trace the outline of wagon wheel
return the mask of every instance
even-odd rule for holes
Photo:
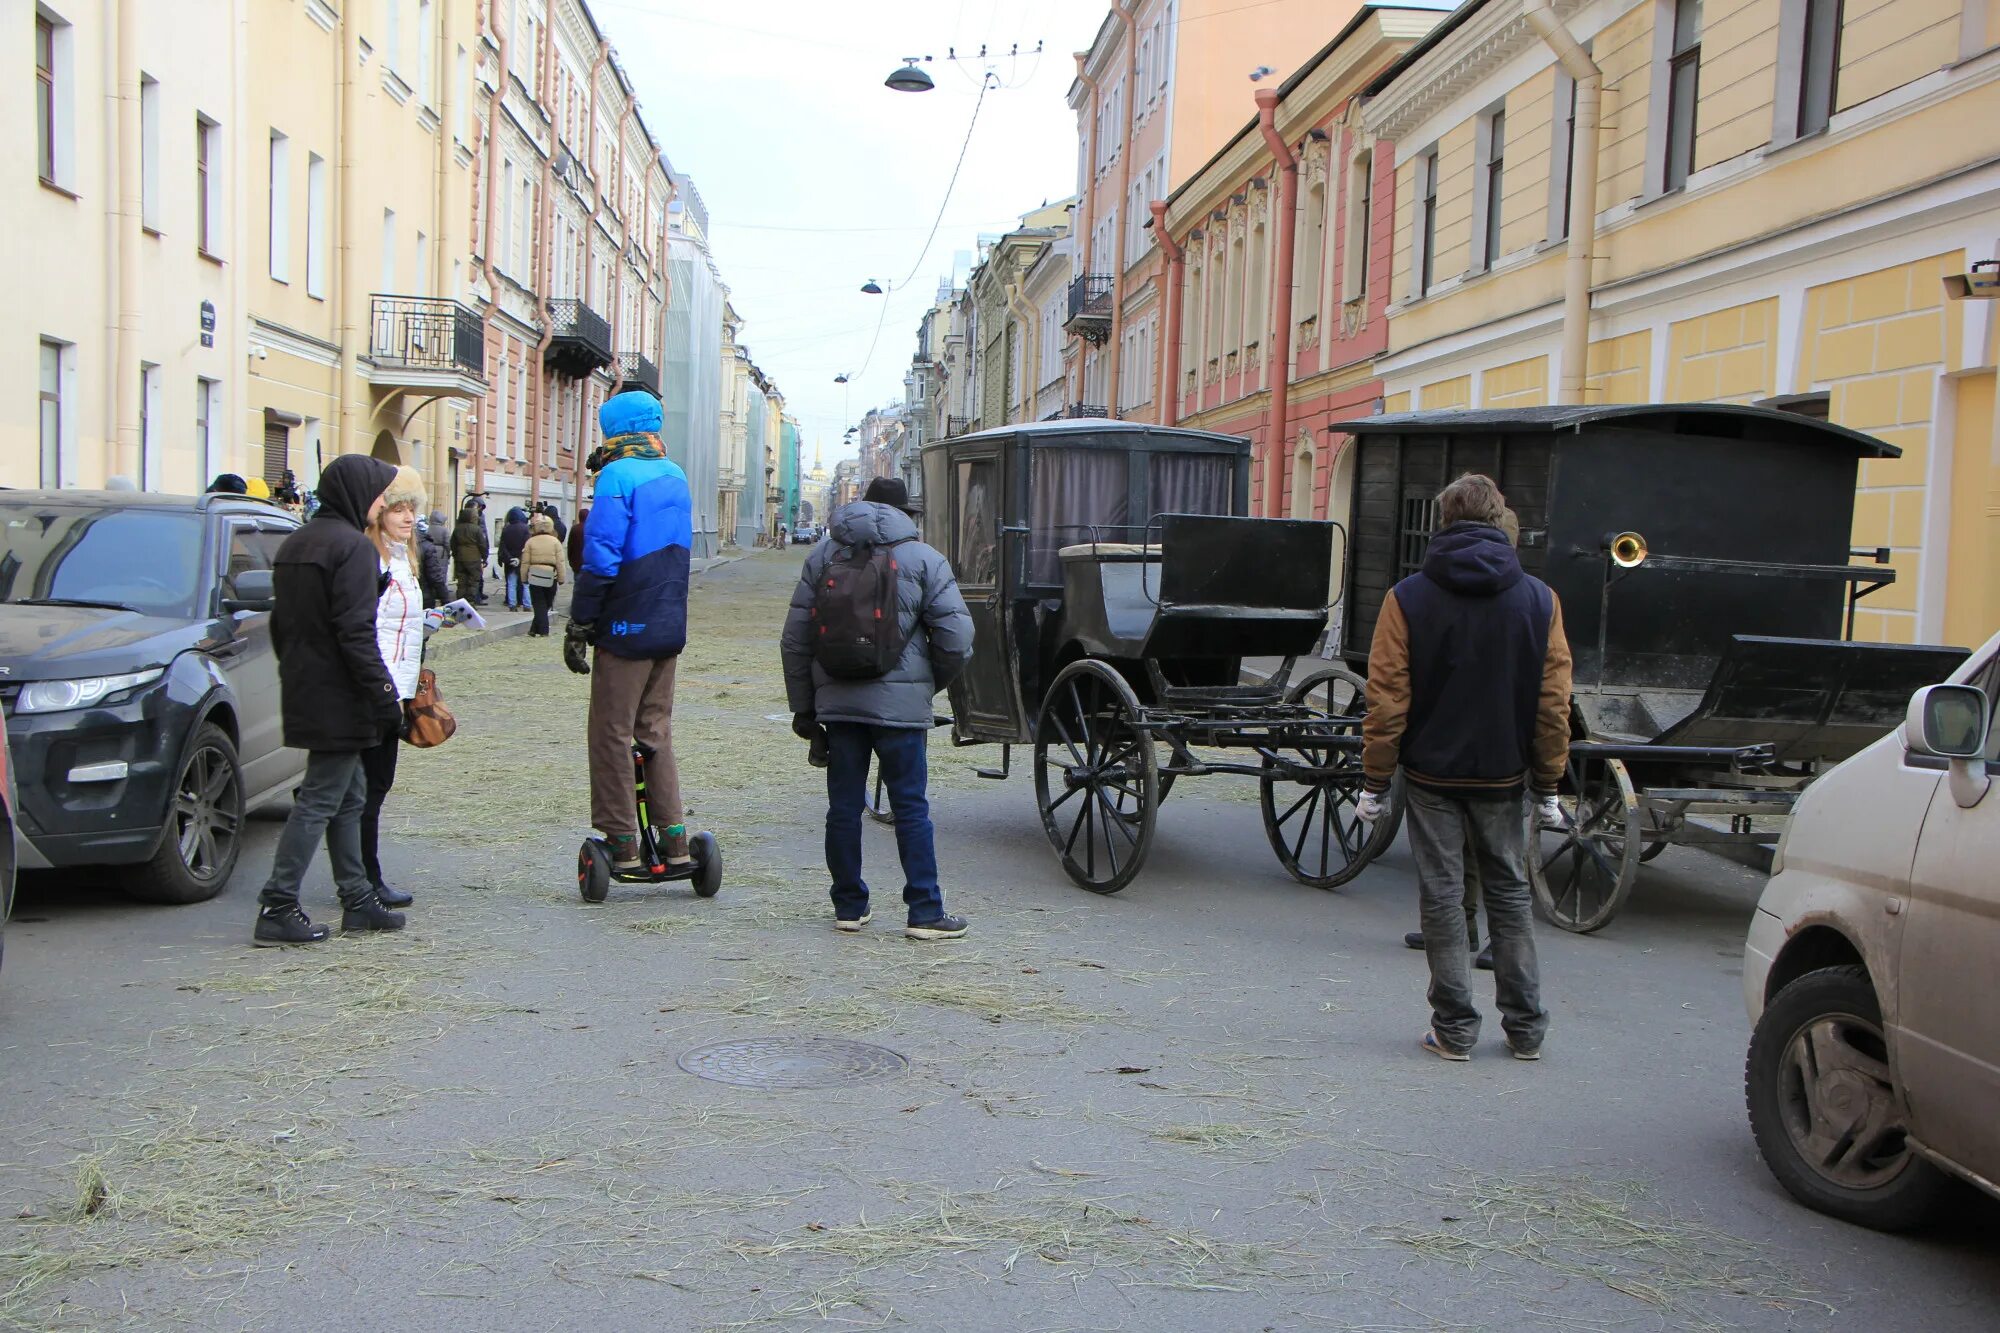
[[[1139,704],[1131,688],[1113,668],[1095,659],[1082,659],[1066,667],[1051,685],[1038,718],[1034,745],[1037,800],[1044,827],[1066,873],[1081,886],[1106,895],[1126,887],[1142,866],[1154,833],[1159,796],[1157,757],[1150,731],[1139,722]]]
[[[1296,748],[1297,758],[1307,766],[1333,770],[1326,776],[1304,781],[1270,777],[1260,779],[1260,804],[1268,839],[1282,866],[1299,882],[1327,890],[1351,880],[1395,839],[1403,813],[1400,776],[1392,790],[1390,812],[1371,827],[1360,820],[1355,808],[1364,782],[1360,758],[1357,752],[1322,746],[1305,746]],[[1286,704],[1303,704],[1330,717],[1359,717],[1365,710],[1365,680],[1342,667],[1328,667],[1309,674],[1286,692]]]
[[[1563,830],[1544,830],[1529,842],[1538,851],[1528,859],[1535,898],[1552,922],[1565,930],[1587,934],[1607,924],[1622,906],[1634,883],[1642,849],[1640,812],[1627,768],[1621,760],[1590,761],[1572,758],[1569,765],[1570,794],[1560,798],[1566,825]]]

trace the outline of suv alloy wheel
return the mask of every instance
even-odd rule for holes
[[[138,868],[124,886],[129,895],[143,901],[165,904],[187,904],[212,898],[227,882],[238,858],[244,817],[242,779],[236,751],[227,734],[210,722],[198,728],[176,780],[160,845],[150,862]]]

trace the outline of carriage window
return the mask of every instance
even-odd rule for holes
[[[1063,579],[1058,552],[1064,546],[1100,541],[1121,542],[1141,540],[1142,533],[1130,526],[1128,486],[1129,454],[1123,451],[1067,448],[1037,448],[1032,451],[1032,476],[1030,582],[1059,585]]]
[[[990,586],[998,581],[998,475],[996,465],[991,459],[959,463],[957,507],[959,527],[957,549],[959,560],[958,578],[964,583]]]
[[[1436,526],[1437,506],[1435,499],[1428,491],[1406,494],[1403,499],[1399,561],[1400,574],[1406,575],[1418,572],[1422,566],[1430,538]]]
[[[1149,517],[1165,513],[1228,515],[1232,509],[1233,458],[1224,454],[1153,453],[1150,460]]]

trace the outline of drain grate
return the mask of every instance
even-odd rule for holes
[[[892,1077],[906,1070],[909,1062],[901,1054],[882,1046],[839,1038],[770,1036],[714,1043],[688,1051],[679,1058],[678,1067],[701,1078],[739,1086],[769,1089],[800,1089],[850,1085]]]

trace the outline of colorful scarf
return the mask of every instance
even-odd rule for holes
[[[665,446],[657,434],[649,432],[636,432],[608,437],[595,453],[600,460],[599,468],[627,458],[650,459],[662,459],[667,456]]]

